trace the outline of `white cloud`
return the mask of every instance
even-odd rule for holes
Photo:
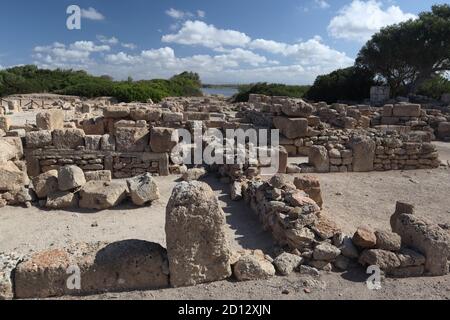
[[[206,14],[205,11],[201,10],[197,10],[197,16],[200,18],[205,18]]]
[[[99,12],[94,8],[92,7],[87,8],[89,9],[81,9],[81,16],[86,19],[93,20],[103,20],[105,19],[104,15]]]
[[[103,35],[98,35],[97,38],[101,43],[105,43],[109,45],[115,45],[119,43],[119,40],[115,37],[113,37],[109,38]]]
[[[379,31],[383,27],[392,24],[398,23],[409,19],[416,18],[415,14],[406,13],[401,10],[400,7],[393,5],[385,9],[384,10],[383,5],[381,2],[374,0],[364,1],[358,0],[354,0],[348,5],[343,7],[338,13],[338,15],[333,18],[329,24],[328,29],[329,34],[334,38],[350,40],[360,42],[364,42],[370,39],[372,35]]]
[[[121,43],[121,46],[125,48],[133,50],[137,48],[137,47],[138,46],[133,43]]]
[[[326,9],[330,7],[329,3],[327,1],[323,0],[314,0],[315,4],[320,8],[322,9]]]
[[[35,63],[44,68],[77,68],[75,69],[86,68],[90,64],[95,63],[91,58],[92,53],[98,53],[111,50],[108,45],[97,45],[91,41],[77,41],[67,46],[64,44],[56,42],[48,46],[36,46],[33,50],[33,58],[36,60]]]
[[[183,11],[172,8],[169,9],[164,12],[170,17],[177,20],[185,19],[194,17],[194,14],[188,11]]]
[[[202,21],[191,21],[189,20],[184,23],[182,27],[178,32],[179,33],[164,35],[161,40],[166,43],[174,43],[188,45],[201,45],[212,49],[219,48],[226,46],[243,47],[252,40],[244,33],[233,30],[218,29],[213,25],[209,25]]]

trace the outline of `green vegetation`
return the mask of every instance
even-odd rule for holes
[[[374,35],[360,51],[356,63],[372,71],[391,87],[391,91],[393,95],[416,93],[422,84],[438,75],[450,70],[450,4],[432,6],[431,12],[422,12],[417,19],[386,27]]]
[[[374,80],[374,74],[366,69],[355,67],[350,67],[345,69],[341,69],[334,71],[329,74],[317,77],[312,87],[307,91],[306,98],[316,101],[324,101],[328,103],[332,103],[341,100],[359,101],[370,97],[370,87],[377,84]]]
[[[311,86],[299,86],[279,84],[257,83],[255,84],[243,85],[239,86],[239,93],[235,95],[234,100],[236,102],[248,102],[250,94],[261,94],[269,96],[284,96],[298,98],[302,98]]]
[[[16,67],[0,71],[0,96],[4,96],[12,94],[41,93],[52,93],[81,96],[90,98],[104,96],[109,96],[117,98],[121,102],[128,102],[137,101],[144,102],[150,99],[157,102],[166,97],[171,96],[201,96],[201,82],[198,74],[190,72],[184,72],[167,80],[158,79],[152,80],[133,81],[130,77],[125,81],[114,81],[108,76],[102,76],[98,77],[90,75],[84,71],[63,70],[59,69],[55,70],[49,70],[39,69],[33,65],[26,65],[28,66]]]
[[[439,75],[427,81],[421,85],[417,92],[418,94],[436,99],[440,99],[441,98],[443,94],[450,94],[450,80],[444,77]]]

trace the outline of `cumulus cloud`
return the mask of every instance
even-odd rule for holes
[[[202,21],[193,21],[189,20],[184,23],[182,27],[177,33],[165,35],[162,38],[162,42],[169,43],[174,43],[188,45],[200,45],[211,49],[220,48],[226,46],[243,47],[252,40],[244,33],[238,31],[232,30],[219,29],[211,24],[209,25]]]
[[[111,50],[109,45],[97,45],[91,41],[77,41],[67,46],[64,44],[56,42],[48,46],[36,46],[33,50],[33,58],[36,59],[35,63],[42,67],[51,68],[78,68],[83,67],[94,62],[90,59],[92,53],[98,53]]]
[[[330,6],[328,2],[324,0],[314,0],[315,3],[319,8],[324,9],[329,8]]]
[[[105,18],[106,17],[94,8],[92,7],[87,8],[89,9],[81,9],[81,14],[82,18],[83,18],[91,20],[104,20]]]
[[[138,46],[133,43],[121,43],[121,46],[125,48],[133,50],[137,48],[137,47]]]
[[[98,35],[97,38],[101,43],[105,43],[109,45],[115,45],[119,43],[119,40],[115,37],[113,37],[109,38],[103,35]]]
[[[364,42],[370,39],[372,35],[379,31],[382,27],[393,24],[416,18],[414,14],[404,12],[397,6],[393,5],[384,9],[381,2],[374,0],[364,1],[358,0],[354,0],[348,5],[343,7],[338,13],[330,22],[328,26],[328,31],[331,36],[338,39],[343,39],[360,42]]]

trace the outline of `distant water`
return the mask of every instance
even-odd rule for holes
[[[217,88],[202,88],[202,92],[206,95],[222,95],[226,97],[231,97],[237,93],[238,93],[238,89],[229,87],[219,87]]]

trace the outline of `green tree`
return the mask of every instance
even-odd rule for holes
[[[311,100],[318,101],[324,101],[328,103],[333,103],[339,100],[345,100],[358,101],[366,99],[370,96],[370,88],[378,83],[374,80],[375,74],[365,68],[355,67],[350,67],[343,69],[339,69],[330,73],[330,74],[318,76],[313,85],[306,94],[306,97]]]
[[[404,93],[416,93],[422,84],[429,79],[450,69],[450,8],[448,4],[432,6],[431,12],[424,12],[420,14],[418,19],[412,19],[402,23],[386,27],[372,37],[360,51],[357,58],[357,65],[365,67],[379,76],[384,82],[390,86],[393,95]]]

